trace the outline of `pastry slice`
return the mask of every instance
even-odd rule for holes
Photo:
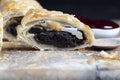
[[[20,26],[17,27],[18,37],[21,40],[33,46],[35,46],[40,49],[51,49],[55,50],[59,49],[61,50],[63,49],[70,50],[82,48],[92,44],[94,40],[94,36],[92,30],[86,25],[81,22],[76,18],[72,15],[61,13],[63,12],[53,11],[49,11],[42,9],[41,10],[35,9],[31,9],[25,16],[22,21]]]
[[[3,19],[1,13],[0,14],[0,50],[1,52],[3,41],[2,42],[3,37]]]
[[[17,32],[16,31],[16,27],[21,24],[21,21],[23,17],[27,12],[29,9],[42,9],[42,7],[37,1],[33,0],[21,0],[19,1],[10,1],[5,4],[7,5],[2,6],[1,9],[3,15],[4,21],[4,38],[10,40],[16,40]]]

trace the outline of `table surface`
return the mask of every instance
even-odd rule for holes
[[[42,80],[89,80],[120,80],[120,76],[119,78],[120,72],[120,47],[110,50],[104,50],[110,53],[113,53],[117,51],[118,55],[118,59],[112,60],[105,60],[101,58],[99,54],[100,54],[101,50],[96,50],[92,48],[81,49],[76,51],[38,51],[38,49],[34,48],[20,42],[4,42],[3,46],[3,50],[0,55],[0,80]]]

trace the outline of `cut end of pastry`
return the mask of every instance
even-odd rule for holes
[[[29,31],[28,30],[29,34],[34,34],[34,40],[39,44],[43,44],[52,45],[56,47],[63,48],[72,48],[78,46],[79,46],[85,42],[86,41],[86,37],[84,35],[82,31],[78,31],[77,28],[70,28],[63,26],[65,27],[61,27],[61,30],[58,31],[54,29],[49,30],[51,29],[47,28],[49,29],[44,29],[46,28],[39,26],[41,25],[37,25],[33,26]]]
[[[24,15],[31,9],[42,9],[42,6],[35,0],[2,0],[0,4],[1,11],[3,15],[4,21],[4,39],[6,39],[10,41],[15,41],[13,40],[17,41],[16,35],[17,37],[17,32],[16,27],[21,24],[21,21]]]
[[[16,39],[17,35],[17,32],[16,27],[21,24],[21,19],[22,21],[23,16],[18,16],[20,17],[13,17],[8,20],[4,26],[4,39],[13,40],[18,40]]]
[[[14,17],[10,19],[5,27],[4,27],[6,31],[7,32],[13,36],[17,37],[15,36],[17,36],[17,32],[16,27],[21,24],[21,19],[22,21],[23,16],[19,17]]]
[[[70,50],[82,48],[88,46],[92,44],[94,40],[94,36],[92,30],[86,25],[81,22],[73,16],[68,14],[63,14],[65,13],[55,11],[39,10],[30,10],[23,19],[22,21],[22,25],[17,28],[18,34],[18,38],[31,45],[38,47],[40,49],[62,49],[66,49]]]

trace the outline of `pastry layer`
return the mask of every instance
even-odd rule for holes
[[[21,21],[23,17],[14,17],[10,19],[8,24],[4,27],[6,27],[6,31],[13,36],[17,36],[17,34],[16,27],[21,24]]]
[[[17,41],[17,37],[16,39],[17,34],[16,27],[21,24],[21,21],[24,15],[31,9],[42,9],[42,6],[35,0],[7,0],[5,1],[6,0],[2,1],[1,2],[0,4],[3,4],[1,3],[6,4],[1,6],[0,7],[1,11],[3,15],[4,21],[4,39],[6,39],[12,41],[14,40]]]
[[[1,51],[3,43],[3,17],[0,12],[0,51]]]

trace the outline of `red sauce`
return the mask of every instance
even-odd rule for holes
[[[120,26],[118,24],[114,22],[109,20],[101,19],[94,20],[80,16],[76,15],[75,17],[76,17],[82,22],[88,25],[92,28],[106,29],[111,29],[118,28]]]

